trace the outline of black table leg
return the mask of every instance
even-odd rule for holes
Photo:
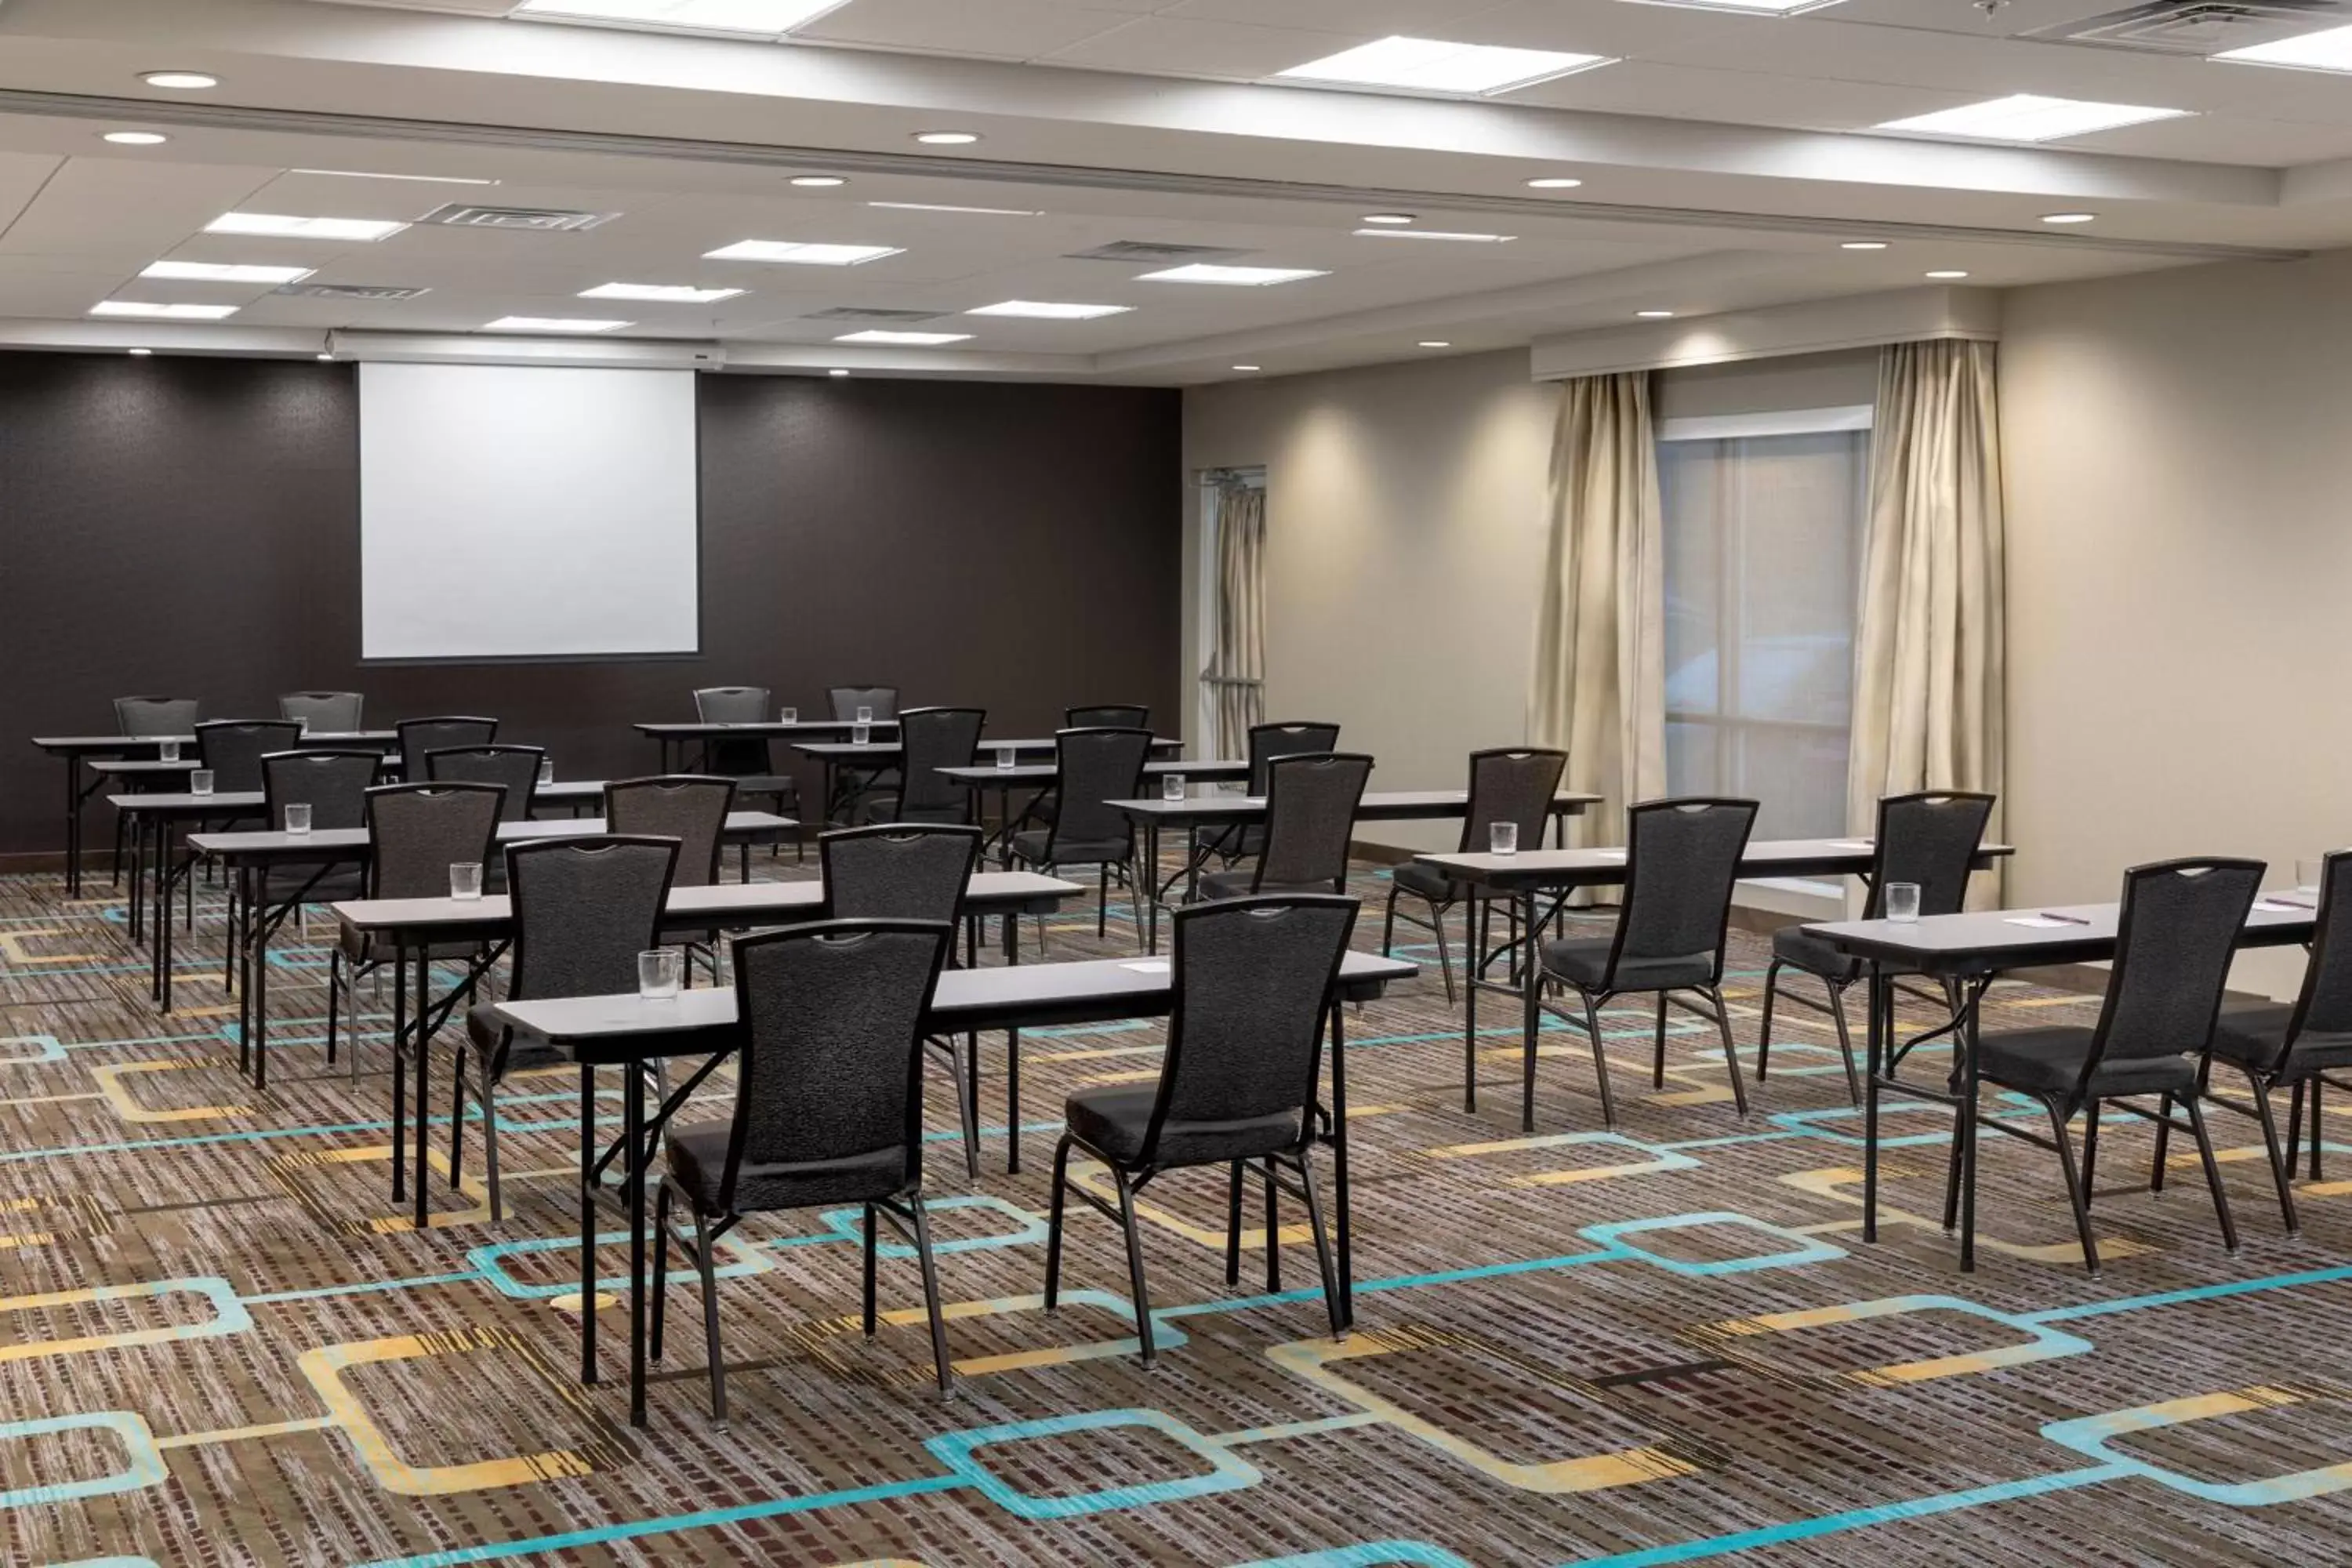
[[[1007,1169],[1009,1173],[1018,1173],[1021,1169],[1022,1126],[1020,1106],[1020,1030],[1007,1029],[1007,1088],[1008,1144]],[[1017,966],[1019,960],[1019,913],[1015,911],[1007,914],[1004,923],[1003,954],[1008,966]]]
[[[1150,818],[1145,822],[1145,850],[1143,874],[1139,879],[1138,896],[1146,901],[1147,954],[1156,955],[1160,890],[1160,828],[1157,818]]]
[[[639,1063],[625,1063],[624,1107],[627,1200],[630,1226],[631,1291],[630,1314],[630,1424],[640,1428],[646,1425],[646,1249],[645,1201],[644,1072]]]
[[[1960,1039],[1965,1057],[1961,1066],[1962,1125],[1965,1131],[1960,1266],[1961,1272],[1972,1272],[1975,1267],[1975,1191],[1977,1179],[1978,1124],[1979,999],[1982,988],[1977,987],[1963,994],[1967,1014]]]
[[[250,1071],[252,1063],[253,1023],[253,988],[250,969],[236,976],[239,1000],[238,1064],[241,1071]],[[239,910],[249,908],[253,887],[253,879],[250,867],[240,861],[235,871],[235,889]],[[236,955],[242,962],[249,952],[249,947],[237,943]]]
[[[1334,1189],[1337,1208],[1336,1242],[1342,1324],[1353,1327],[1352,1227],[1349,1165],[1348,1099],[1345,1060],[1344,1004],[1335,1001],[1330,1010],[1331,1075]]]
[[[431,1186],[428,1160],[430,1116],[428,1016],[430,1005],[430,983],[432,965],[428,950],[420,950],[415,966],[415,1224],[419,1232],[428,1228],[428,1196]]]
[[[68,841],[67,847],[67,889],[69,897],[78,897],[80,893],[82,797],[79,778],[79,759],[69,752],[65,756]]]
[[[1538,956],[1539,917],[1535,891],[1530,889],[1523,895],[1522,906],[1526,947],[1520,956],[1518,966],[1522,980],[1523,1067],[1523,1132],[1531,1133],[1535,1131],[1535,1099],[1540,1012],[1541,963]],[[1594,1041],[1596,1054],[1605,1048],[1601,1041]]]
[[[1867,976],[1866,1070],[1864,1084],[1864,1156],[1863,1241],[1876,1243],[1879,1173],[1879,1127],[1880,1078],[1886,1053],[1885,1025],[1888,983],[1882,968],[1873,963]]]
[[[157,891],[152,913],[154,922],[154,953],[157,973],[153,994],[163,1012],[168,1014],[172,1007],[173,947],[172,902],[178,877],[173,867],[169,824],[159,818],[156,826]]]
[[[596,1313],[597,1277],[595,1259],[598,1230],[595,1129],[595,1068],[583,1063],[580,1068],[581,1173],[581,1288],[582,1350],[581,1382],[592,1385],[598,1382],[596,1357]]]
[[[267,956],[271,927],[266,904],[267,872],[262,870],[252,878],[242,907],[247,923],[244,948],[245,970],[243,990],[250,1006],[253,1021],[253,1068],[256,1088],[266,1088],[268,1029],[266,1012],[268,1002]]]
[[[142,814],[133,813],[130,815],[129,835],[132,857],[132,865],[128,899],[128,930],[131,940],[137,944],[144,940],[144,822]]]
[[[406,1068],[407,946],[395,944],[393,962],[394,969],[392,1067],[393,1110],[391,1129],[393,1198],[396,1204],[405,1199],[405,1158]],[[352,991],[353,1049],[356,1053],[360,1030],[356,984]],[[425,1177],[420,1168],[417,1182],[421,1190]],[[420,946],[417,958],[423,963],[426,950]]]

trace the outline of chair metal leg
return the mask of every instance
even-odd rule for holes
[[[1125,1173],[1114,1167],[1110,1172],[1118,1195],[1121,1225],[1128,1256],[1133,1308],[1142,1362],[1147,1370],[1156,1365],[1156,1349],[1142,1257],[1139,1233],[1134,1212],[1132,1189]]]
[[[2292,1156],[2284,1153],[2270,1097],[2270,1087],[2249,1070],[2246,1075],[2252,1089],[2287,1235],[2291,1237],[2299,1236],[2299,1219],[2292,1191]]]
[[[1668,1001],[1666,992],[1661,991],[1655,995],[1653,1083],[1654,1089],[1664,1089],[1664,1077]]]
[[[2310,1121],[2308,1169],[2310,1179],[2315,1182],[2322,1179],[2323,1104],[2325,1079],[2315,1074],[2310,1080]]]
[[[461,1183],[463,1128],[465,1120],[467,1049],[461,1046],[457,1050],[451,1078],[452,1113],[447,1178],[451,1190],[458,1190]],[[420,1117],[425,1114],[424,1107],[419,1107]]]
[[[862,1331],[867,1340],[873,1340],[877,1331],[877,1217],[876,1205],[869,1202],[863,1205],[862,1239]]]
[[[2100,1128],[2102,1101],[2095,1098],[2086,1102],[2084,1112],[2085,1121],[2082,1156],[2082,1184],[2085,1207],[2090,1206],[2095,1198],[2095,1175]]]
[[[503,1223],[503,1201],[499,1165],[497,1086],[493,1084],[481,1085],[479,1100],[483,1116],[482,1135],[485,1171],[493,1223]]]
[[[1759,1031],[1758,1080],[1759,1084],[1765,1081],[1769,1068],[1769,1055],[1779,975],[1784,965],[1784,962],[1776,958],[1768,966],[1762,1000]],[[1852,1063],[1849,1056],[1848,1071],[1850,1079],[1853,1073]]]
[[[934,1361],[937,1384],[942,1399],[953,1397],[955,1392],[952,1368],[948,1350],[942,1302],[925,1206],[920,1192],[910,1194],[909,1205],[915,1231]]]
[[[2290,1182],[2295,1174],[2299,1157],[2304,1121],[2305,1083],[2299,1080],[2292,1086],[2286,1138],[2284,1164]]]
[[[1828,987],[1830,1008],[1836,1032],[1851,1102],[1859,1106],[1861,1100],[1856,1065],[1845,1006],[1846,986],[1831,984]]]
[[[2227,1250],[2233,1254],[2240,1250],[2240,1245],[2219,1166],[2202,1115],[2200,1099],[2191,1094],[2184,1101],[2215,1207]]]
[[[1231,1164],[1228,1201],[1228,1226],[1225,1282],[1229,1287],[1237,1287],[1239,1279],[1241,1230],[1245,1166],[1237,1160]]]
[[[665,1305],[667,1294],[668,1256],[670,1242],[669,1215],[673,1195],[672,1184],[665,1178],[656,1188],[655,1220],[655,1255],[650,1284],[651,1295],[647,1353],[650,1362],[657,1363],[662,1360],[664,1347]],[[593,1310],[593,1302],[583,1303],[583,1311]]]
[[[1456,994],[1451,971],[1451,960],[1445,925],[1445,915],[1449,907],[1432,902],[1432,922],[1440,960],[1442,979],[1449,1006],[1456,1000]]]
[[[1059,1142],[1055,1156],[1050,1208],[1048,1246],[1044,1292],[1044,1310],[1052,1313],[1057,1305],[1066,1201],[1067,1164],[1073,1141],[1066,1133]]]
[[[1965,1100],[1956,1107],[1948,1161],[1947,1187],[1942,1225],[1947,1233],[1956,1230],[1958,1221],[1959,1187],[1961,1183],[1969,1119],[1971,1108]]]
[[[1327,1226],[1313,1173],[1311,1153],[1302,1152],[1297,1162],[1304,1203],[1307,1207],[1326,1300],[1327,1311],[1334,1339],[1345,1334],[1345,1313],[1342,1294],[1327,1231]]]
[[[1101,940],[1107,933],[1107,915],[1109,887],[1109,867],[1108,862],[1098,865],[1097,938]]]
[[[1744,1080],[1738,1067],[1727,1007],[1719,989],[1711,988],[1705,992],[1713,1007],[1723,1047],[1727,1072],[1738,1114],[1744,1118],[1749,1112]],[[1662,1012],[1665,995],[1661,993]]]
[[[705,1321],[706,1349],[714,1428],[724,1430],[728,1425],[723,1358],[721,1350],[712,1240],[708,1223],[696,1205],[696,1249]]]
[[[1617,1125],[1605,1045],[1602,1037],[1599,1008],[1591,994],[1579,993],[1582,996],[1606,1129],[1613,1131]],[[1534,1057],[1531,1051],[1528,1058],[1528,1071],[1530,1092],[1532,1088]]]
[[[2158,1107],[2160,1119],[2157,1122],[2149,1191],[2159,1194],[2164,1189],[2170,1128],[2169,1122],[2174,1108],[2174,1097],[2168,1092],[2161,1097]]]
[[[1264,1178],[1265,1210],[1265,1239],[1266,1279],[1265,1289],[1269,1294],[1281,1291],[1278,1193],[1275,1163],[1270,1156],[1265,1163]]]
[[[338,946],[330,952],[326,1030],[326,1060],[331,1067],[335,1061],[338,1045],[338,1006],[341,981],[341,952]]]
[[[1396,920],[1397,902],[1400,891],[1392,880],[1386,901],[1381,951],[1382,957],[1392,957],[1393,937]]]
[[[2095,1279],[2100,1272],[2100,1264],[2084,1195],[2084,1184],[2078,1172],[2065,1111],[2056,1100],[2045,1099],[2044,1103],[2053,1129],[2053,1140],[2088,1271]]]

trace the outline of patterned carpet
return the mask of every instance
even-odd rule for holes
[[[883,1333],[860,1339],[855,1215],[772,1216],[739,1231],[721,1292],[734,1425],[709,1430],[694,1291],[677,1276],[672,1346],[644,1433],[625,1426],[625,1310],[604,1306],[605,1384],[577,1385],[573,1079],[521,1080],[507,1131],[507,1222],[439,1183],[435,1225],[415,1232],[388,1196],[383,1015],[357,1086],[320,1058],[324,952],[287,937],[276,951],[272,1088],[257,1094],[235,1071],[235,1008],[219,986],[220,889],[206,889],[174,1016],[154,1013],[117,902],[39,877],[0,885],[0,1560],[9,1564],[902,1563],[1507,1564],[2345,1562],[2352,1521],[2352,1387],[2340,1334],[2352,1303],[2352,1180],[2307,1185],[2301,1241],[2284,1240],[2250,1122],[2217,1118],[2246,1250],[2226,1254],[2189,1151],[2163,1196],[2147,1194],[2147,1130],[2116,1127],[2101,1166],[2105,1278],[2084,1276],[2051,1157],[2002,1138],[1984,1148],[1982,1269],[1965,1278],[1936,1221],[1946,1139],[1940,1116],[1897,1111],[1885,1240],[1858,1240],[1859,1131],[1819,1016],[1799,1012],[1751,1117],[1736,1116],[1711,1028],[1678,1017],[1663,1090],[1649,1087],[1647,1008],[1612,1015],[1622,1133],[1603,1134],[1584,1046],[1554,1033],[1542,1068],[1539,1137],[1517,1135],[1515,1026],[1494,1008],[1481,1111],[1460,1110],[1460,1019],[1431,973],[1351,1022],[1360,1331],[1326,1339],[1303,1226],[1284,1230],[1286,1295],[1222,1284],[1222,1180],[1171,1177],[1144,1211],[1164,1364],[1140,1368],[1115,1230],[1080,1210],[1059,1315],[1039,1310],[1049,1139],[1065,1089],[1152,1074],[1158,1026],[1095,1026],[1027,1037],[1027,1173],[1004,1174],[1001,1047],[987,1044],[989,1160],[976,1186],[944,1145],[930,1175],[962,1397],[933,1397],[913,1265],[886,1251]],[[2081,999],[2013,985],[1994,992],[1994,1024],[2088,1016]],[[1053,957],[1133,951],[1127,909],[1099,947],[1089,903],[1055,927]],[[1761,943],[1741,937],[1732,989],[1742,1052],[1751,1051]],[[931,1125],[954,1124],[940,1081]]]

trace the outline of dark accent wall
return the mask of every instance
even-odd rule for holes
[[[1164,733],[1180,729],[1181,398],[1171,390],[711,374],[701,378],[703,654],[698,658],[556,664],[363,666],[360,661],[357,373],[347,363],[0,353],[0,854],[62,847],[62,764],[29,747],[30,735],[110,731],[114,696],[140,692],[201,697],[211,718],[273,715],[278,691],[310,688],[364,690],[371,726],[432,713],[480,712],[501,719],[500,739],[549,746],[564,777],[650,773],[656,754],[632,722],[692,717],[692,688],[759,683],[816,714],[831,683],[895,682],[908,702],[983,705],[997,733],[1048,733],[1076,702],[1149,701]]]

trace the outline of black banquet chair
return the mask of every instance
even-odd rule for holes
[[[723,776],[667,775],[608,783],[604,792],[604,812],[607,832],[618,836],[676,838],[679,846],[671,887],[712,887],[719,881],[725,825],[733,806],[735,782]],[[699,962],[715,978],[719,973],[718,930],[707,931],[702,942],[687,943],[688,959]],[[750,881],[747,845],[741,846],[743,881]]]
[[[656,1207],[656,1249],[649,1355],[661,1359],[668,1250],[674,1238],[699,1275],[713,1425],[725,1427],[727,1408],[713,1249],[747,1215],[779,1210],[862,1205],[864,1260],[863,1327],[869,1339],[877,1331],[877,1219],[885,1218],[913,1245],[919,1260],[938,1385],[943,1397],[953,1394],[953,1376],[922,1188],[923,1025],[953,932],[941,922],[845,921],[803,925],[740,941],[734,947],[733,970],[742,1031],[733,1115],[727,1121],[668,1129]]]
[[[154,696],[125,696],[113,700],[118,732],[127,738],[145,739],[191,737],[201,717],[202,705],[199,700]],[[124,844],[126,822],[121,813],[116,816],[113,863],[115,882],[120,882],[125,862]],[[130,788],[136,793],[138,787],[134,783]]]
[[[303,691],[282,694],[278,700],[282,718],[302,724],[307,731],[346,733],[362,730],[364,696],[357,692],[328,691]]]
[[[844,723],[855,722],[861,708],[870,710],[872,722],[893,723],[898,719],[899,690],[897,687],[885,685],[835,687],[828,689],[828,701],[834,721]]]
[[[1375,761],[1369,754],[1336,753],[1285,755],[1270,764],[1266,817],[1256,860],[1248,869],[1227,869],[1206,874],[1200,879],[1200,898],[1210,900],[1279,892],[1344,892],[1355,816]]]
[[[1247,735],[1247,796],[1260,798],[1269,795],[1271,764],[1284,756],[1333,753],[1338,749],[1340,725],[1323,721],[1274,721],[1253,725]],[[1260,852],[1265,830],[1255,824],[1221,830],[1207,841],[1207,847],[1228,863]]]
[[[425,775],[417,782],[492,784],[503,787],[502,820],[510,823],[530,821],[541,767],[546,754],[542,747],[511,744],[482,744],[434,750],[425,754]]]
[[[1886,888],[1896,882],[1918,887],[1921,917],[1958,913],[1963,908],[1973,862],[1997,798],[1989,793],[1927,791],[1882,798],[1878,804],[1874,858],[1863,919],[1884,918]],[[1828,1013],[1834,1025],[1851,1100],[1860,1105],[1861,1094],[1845,1005],[1846,993],[1867,974],[1864,963],[1795,924],[1776,931],[1765,984],[1759,1036],[1757,1075],[1759,1085],[1767,1076],[1776,1000],[1785,1000]],[[1784,989],[1780,976],[1788,968],[1812,976],[1826,987],[1825,1004]]]
[[[1501,748],[1478,751],[1470,755],[1467,806],[1458,848],[1461,853],[1484,852],[1490,844],[1489,825],[1505,822],[1516,826],[1521,847],[1539,847],[1567,760],[1565,752],[1531,748]],[[1478,956],[1477,911],[1484,900],[1478,884],[1459,882],[1416,860],[1398,865],[1392,872],[1382,935],[1382,953],[1391,952],[1395,923],[1401,920],[1434,934],[1447,1002],[1455,1000],[1445,918],[1456,906],[1465,906],[1465,948],[1475,974]],[[1426,921],[1399,909],[1400,899],[1410,896],[1428,908]]]
[[[764,735],[739,735],[713,738],[704,748],[702,766],[707,773],[732,778],[737,795],[749,801],[770,801],[776,816],[795,816],[800,807],[799,784],[793,775],[775,772],[770,742]],[[762,723],[775,711],[771,689],[744,686],[698,689],[694,693],[698,721],[707,723]],[[805,859],[805,844],[795,837],[796,859]],[[772,856],[781,850],[772,846]]]
[[[1139,798],[1153,736],[1142,729],[1065,730],[1056,736],[1056,790],[1061,805],[1048,827],[1015,832],[1011,840],[1012,856],[1023,864],[1050,872],[1065,865],[1093,865],[1098,868],[1098,937],[1107,931],[1108,898],[1113,868],[1123,868],[1141,897],[1144,891],[1135,868],[1136,846],[1133,824],[1108,802]]]
[[[381,771],[382,757],[373,751],[323,751],[277,752],[264,757],[264,816],[270,829],[284,829],[287,805],[309,805],[313,832],[362,829],[366,826],[366,796]],[[258,908],[241,910],[239,885],[231,883],[227,974],[233,977],[251,926],[275,931],[290,912],[299,910],[307,926],[307,905],[359,898],[362,885],[362,869],[352,860],[329,856],[313,862],[273,861],[255,884]]]
[[[2133,868],[2125,876],[2115,955],[2098,1019],[2093,1026],[2054,1026],[1983,1034],[1978,1041],[1978,1080],[2030,1097],[2048,1110],[2053,1132],[2047,1139],[1964,1102],[1957,1109],[1947,1185],[1946,1228],[1956,1224],[1964,1183],[1973,1209],[1978,1129],[1989,1127],[2056,1152],[2090,1275],[2101,1268],[2089,1216],[2101,1109],[2109,1105],[2156,1123],[2158,1129],[2151,1190],[2162,1189],[2168,1133],[2177,1127],[2195,1137],[2226,1247],[2236,1253],[2239,1241],[2199,1102],[2231,960],[2265,868],[2259,860],[2180,859]],[[2079,1173],[2067,1123],[2078,1111],[2085,1118]],[[2152,1098],[2159,1101],[2155,1110],[2135,1102]],[[2185,1125],[2173,1119],[2176,1104],[2186,1114]]]
[[[422,783],[430,781],[426,756],[433,751],[486,746],[495,742],[499,721],[490,718],[448,716],[404,720],[395,725],[403,782]]]
[[[1545,939],[1539,945],[1542,977],[1575,993],[1581,1005],[1575,1010],[1545,1003],[1545,1008],[1589,1035],[1606,1126],[1617,1124],[1601,1015],[1610,1002],[1624,994],[1654,994],[1656,1002],[1653,1086],[1663,1087],[1669,1003],[1715,1022],[1721,1037],[1727,1069],[1740,1114],[1748,1105],[1720,989],[1730,908],[1738,868],[1759,805],[1746,799],[1685,797],[1643,803],[1629,809],[1625,890],[1620,918],[1611,937]],[[1531,1039],[1523,1051],[1523,1128],[1532,1132],[1538,1057]],[[1465,1042],[1465,1075],[1475,1076],[1475,1042]],[[1684,994],[1705,997],[1706,1008],[1693,1005]]]
[[[1360,905],[1354,899],[1325,894],[1240,900],[1181,909],[1173,914],[1173,1008],[1163,1064],[1157,1086],[1092,1088],[1068,1097],[1066,1131],[1055,1153],[1044,1298],[1046,1311],[1057,1309],[1066,1197],[1072,1193],[1120,1226],[1127,1252],[1136,1328],[1145,1365],[1157,1357],[1135,1205],[1139,1192],[1167,1172],[1205,1166],[1230,1167],[1227,1283],[1237,1282],[1241,1203],[1245,1168],[1260,1164],[1267,1188],[1266,1239],[1270,1270],[1279,1244],[1276,1190],[1299,1197],[1309,1216],[1332,1332],[1343,1331],[1344,1307],[1313,1169],[1322,1030]],[[1106,1166],[1117,1194],[1116,1205],[1069,1181],[1068,1163],[1074,1151]]]
[[[861,814],[868,823],[966,824],[971,816],[971,791],[963,784],[942,774],[939,769],[972,766],[987,716],[985,709],[931,707],[906,710],[898,719],[902,755],[902,779],[896,792],[877,789],[861,803]]]

